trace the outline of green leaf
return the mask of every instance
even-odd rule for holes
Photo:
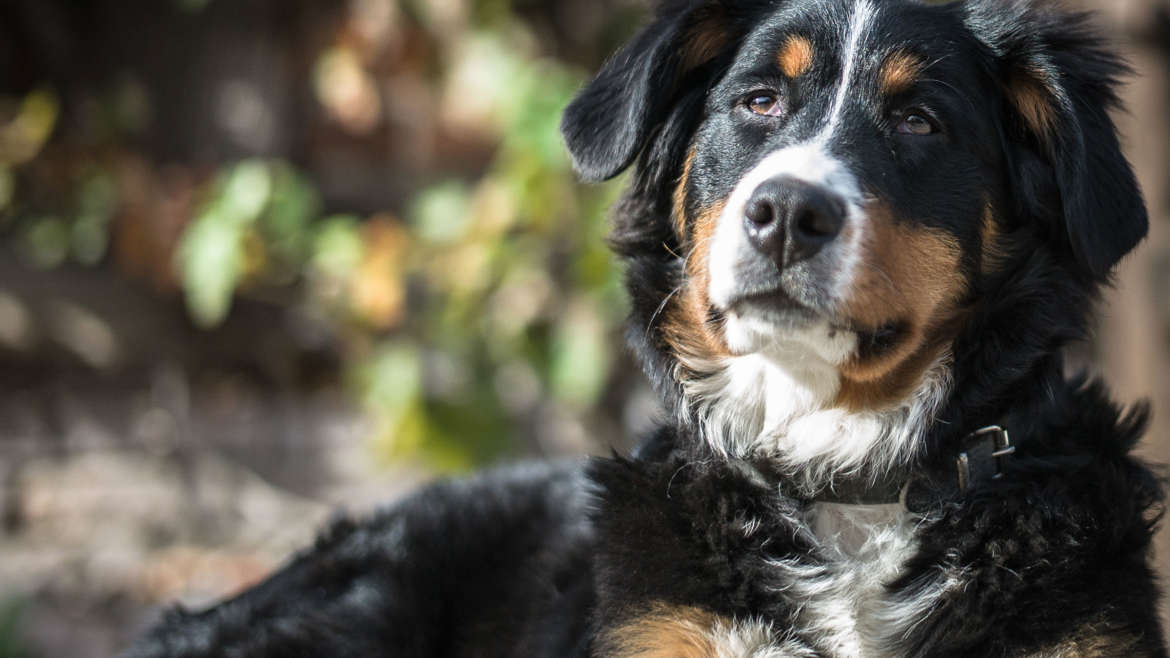
[[[283,252],[283,256],[292,258],[297,256],[307,235],[307,229],[311,221],[319,211],[320,199],[312,183],[286,164],[281,163],[272,168],[272,185],[271,198],[267,210],[261,218],[261,230],[277,249]]]
[[[243,240],[245,232],[239,223],[218,212],[206,212],[187,227],[181,239],[176,258],[189,312],[196,323],[205,329],[219,325],[226,318],[236,286],[239,282],[243,267]]]
[[[100,262],[106,252],[109,242],[108,222],[100,215],[86,214],[75,220],[71,228],[70,237],[71,251],[77,262],[86,265],[94,265]]]
[[[64,263],[69,253],[70,235],[69,225],[59,217],[50,216],[34,220],[24,233],[23,245],[23,251],[27,259],[35,266],[47,269],[57,267]]]
[[[471,223],[471,195],[466,185],[459,181],[449,181],[428,188],[418,195],[410,214],[417,234],[422,240],[435,244],[450,244],[464,238]]]
[[[394,343],[384,347],[369,361],[363,376],[364,388],[363,395],[366,405],[380,415],[396,419],[422,394],[422,369],[420,356],[416,347],[402,343]]]
[[[56,92],[50,89],[40,89],[29,93],[22,101],[18,114],[12,121],[6,124],[0,124],[0,164],[23,164],[36,156],[51,136],[57,124],[60,111],[60,102]]]
[[[70,233],[70,244],[72,253],[77,262],[87,265],[97,264],[105,255],[109,242],[109,224],[118,203],[117,184],[111,176],[104,172],[99,171],[88,176],[82,184],[78,197],[78,215],[73,222]]]
[[[188,310],[196,324],[204,328],[211,328],[222,323],[230,309],[233,295],[243,276],[245,265],[244,241],[250,226],[254,224],[266,207],[272,195],[273,179],[269,165],[259,160],[248,160],[236,164],[221,174],[212,186],[210,198],[201,212],[185,229],[175,255],[177,268],[184,290]]]
[[[327,277],[338,279],[349,279],[362,263],[364,247],[360,233],[360,225],[357,216],[339,215],[322,220],[316,232],[312,248],[311,267]]]
[[[229,171],[218,192],[216,202],[218,212],[223,215],[224,219],[243,224],[254,222],[266,206],[272,194],[273,180],[270,169],[266,163],[256,160],[249,160],[237,164]]]
[[[78,198],[78,210],[81,215],[93,216],[97,219],[104,221],[109,219],[115,211],[118,201],[117,183],[111,176],[103,172],[97,172],[87,177],[83,183]]]

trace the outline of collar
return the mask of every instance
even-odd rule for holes
[[[996,424],[974,431],[962,439],[957,454],[940,469],[916,471],[908,476],[886,478],[876,481],[860,478],[839,484],[812,497],[812,502],[858,505],[900,504],[913,513],[923,513],[944,503],[958,500],[972,489],[1002,478],[1005,461],[1016,451],[1007,430]]]

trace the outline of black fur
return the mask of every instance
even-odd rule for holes
[[[512,468],[463,482],[445,482],[427,488],[402,503],[362,522],[338,521],[315,544],[262,584],[205,612],[193,613],[178,608],[166,613],[160,624],[123,655],[127,658],[166,657],[266,657],[477,656],[581,656],[592,599],[590,545],[579,467],[567,465]]]
[[[589,656],[618,651],[610,634],[662,605],[695,608],[726,619],[761,619],[792,647],[827,656],[824,638],[793,626],[802,605],[791,578],[827,565],[806,520],[811,502],[766,457],[751,463],[714,457],[699,441],[677,379],[677,358],[662,335],[660,309],[686,275],[672,218],[672,196],[689,152],[698,148],[687,198],[696,208],[711,205],[760,156],[714,113],[760,34],[799,18],[812,36],[830,39],[852,0],[667,0],[649,26],[609,62],[566,111],[563,128],[575,165],[589,181],[609,178],[632,166],[631,185],[616,210],[612,245],[624,259],[632,309],[628,340],[676,421],[657,429],[633,458],[592,459],[586,465],[499,471],[465,482],[438,484],[367,521],[341,523],[267,582],[203,613],[171,612],[125,656]],[[967,104],[948,151],[927,144],[906,157],[936,174],[874,183],[900,209],[957,237],[970,283],[952,347],[954,388],[927,433],[920,463],[905,466],[927,472],[946,471],[964,434],[993,422],[1006,425],[1018,447],[1002,476],[923,514],[903,574],[887,587],[888,600],[908,605],[929,600],[914,625],[872,640],[893,656],[1023,656],[1062,648],[1106,656],[1166,655],[1156,611],[1158,593],[1147,558],[1162,499],[1161,482],[1129,454],[1145,429],[1145,407],[1125,411],[1110,401],[1101,383],[1065,376],[1060,349],[1085,335],[1091,305],[1112,268],[1146,233],[1146,210],[1107,113],[1116,104],[1115,81],[1125,70],[1081,17],[1017,0],[975,0],[936,8],[888,1],[885,38],[907,44],[945,43],[953,60],[942,65]],[[1005,233],[998,267],[982,268],[972,200],[989,193]],[[1052,132],[1038,135],[1008,95],[1021,74],[1052,98]],[[890,156],[857,126],[850,155],[863,168]],[[948,577],[960,585],[931,600]]]

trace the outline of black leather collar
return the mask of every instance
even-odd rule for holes
[[[962,440],[959,451],[951,461],[952,467],[914,473],[908,476],[883,478],[876,481],[861,478],[838,484],[821,492],[812,498],[812,502],[859,505],[903,504],[910,512],[923,513],[946,502],[958,500],[973,488],[1002,477],[1004,461],[1016,451],[1005,428],[994,425],[973,432]]]

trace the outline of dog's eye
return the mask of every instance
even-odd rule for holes
[[[775,117],[780,115],[782,111],[782,105],[777,97],[773,95],[760,93],[761,94],[754,94],[747,100],[747,107],[754,113],[763,116]]]
[[[937,130],[933,122],[921,114],[908,114],[899,124],[896,129],[898,133],[903,134],[924,136],[934,134]]]

